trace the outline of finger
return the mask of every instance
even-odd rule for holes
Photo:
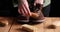
[[[30,13],[30,12],[26,6],[27,5],[24,5],[26,10],[26,12],[28,15],[29,17]]]
[[[28,16],[28,13],[23,3],[22,7],[26,16]]]
[[[27,11],[29,16],[31,15],[30,11],[27,0],[23,0],[23,3]]]
[[[19,6],[18,9],[19,14],[21,14],[21,8]]]

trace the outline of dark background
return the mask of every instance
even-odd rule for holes
[[[15,16],[16,18],[17,14],[17,8],[15,8],[14,9],[12,0],[0,0],[0,16]]]
[[[50,13],[50,17],[60,17],[60,3],[59,5],[60,1],[58,0],[52,0],[51,3],[51,8]]]
[[[19,15],[17,9],[19,8],[15,7],[14,9],[12,2],[12,0],[0,0],[0,16],[7,16],[11,17],[9,16],[17,17]],[[42,11],[44,15],[44,16],[49,17],[60,17],[60,12],[59,11],[60,9],[56,9],[59,8],[60,8],[59,5],[60,7],[59,2],[56,2],[56,0],[52,0],[50,5],[48,5],[48,6],[43,8],[44,11]],[[58,4],[57,5],[57,3],[58,3]]]

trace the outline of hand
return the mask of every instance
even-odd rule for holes
[[[44,0],[35,0],[34,3],[36,3],[43,4]]]
[[[18,6],[18,10],[19,14],[22,14],[23,16],[27,16],[26,17],[31,15],[30,11],[27,0],[19,0],[18,3],[19,3]]]

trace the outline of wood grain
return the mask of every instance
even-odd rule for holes
[[[37,24],[36,25],[31,25],[31,26],[34,26],[36,27],[39,28],[40,32],[60,32],[60,26],[52,26],[52,24],[56,21],[57,21],[57,22],[60,21],[60,18],[59,17],[45,17],[44,22],[43,23]],[[6,17],[7,19],[11,19],[9,20],[9,25],[6,26],[5,27],[0,27],[0,32],[8,32],[9,31],[9,32],[26,32],[21,29],[20,29],[22,26],[20,26],[24,24],[18,24],[18,23],[14,23],[15,21],[12,21],[13,18]],[[4,17],[1,17],[0,19]],[[13,25],[12,22],[13,22]],[[11,25],[12,25],[12,28]],[[10,29],[11,26],[11,29]],[[10,29],[10,31],[9,30]],[[11,22],[11,23],[10,22]],[[52,28],[53,27],[53,28]]]

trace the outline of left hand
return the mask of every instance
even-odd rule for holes
[[[38,4],[39,2],[39,4],[43,4],[43,0],[35,0],[34,3],[35,7],[37,3]]]

